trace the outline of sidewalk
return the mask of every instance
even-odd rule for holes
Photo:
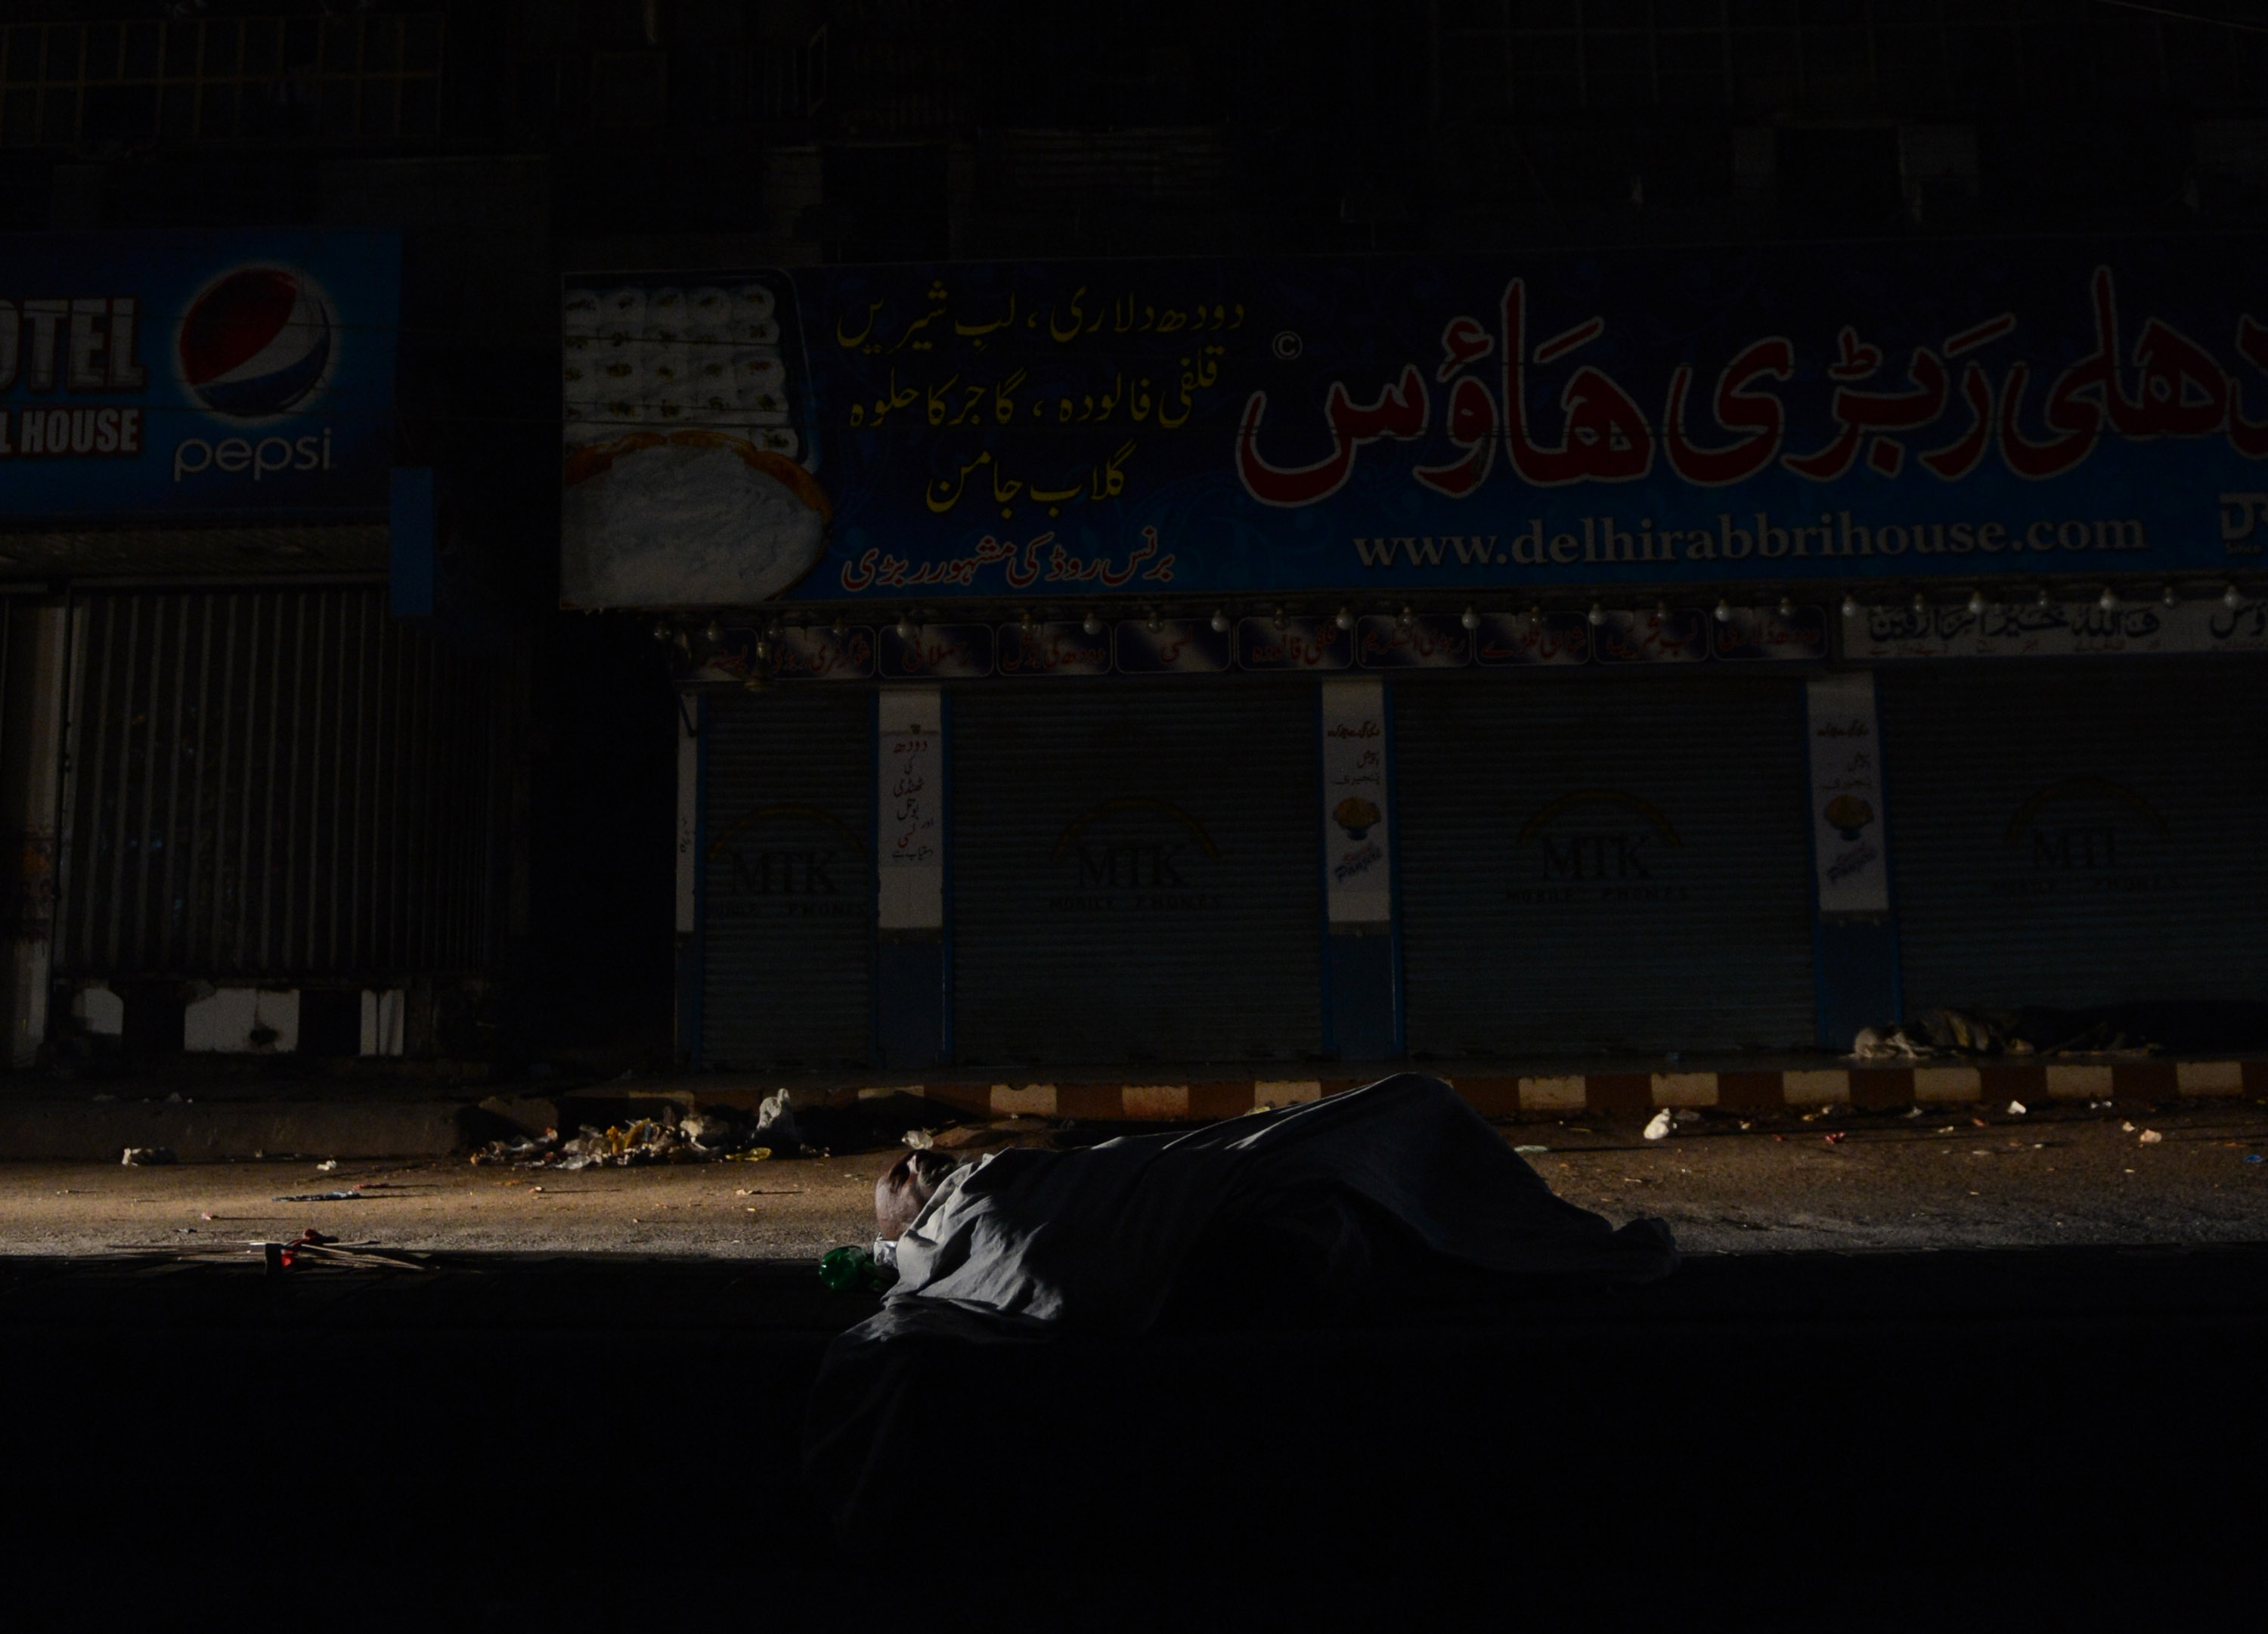
[[[166,1146],[185,1162],[253,1159],[264,1155],[373,1158],[441,1157],[513,1132],[540,1133],[720,1104],[750,1109],[783,1087],[799,1106],[842,1106],[906,1093],[969,1118],[1012,1116],[1153,1123],[1211,1120],[1327,1096],[1404,1069],[1402,1064],[1195,1064],[999,1071],[782,1073],[682,1072],[590,1082],[555,1077],[468,1081],[435,1071],[295,1076],[276,1061],[261,1072],[218,1072],[206,1064],[86,1079],[27,1074],[0,1086],[0,1159],[114,1160],[127,1146]],[[1765,1115],[1836,1105],[1855,1110],[2162,1104],[2183,1100],[2268,1099],[2268,1059],[2073,1056],[2048,1060],[1930,1061],[1906,1066],[1862,1064],[1823,1055],[1691,1059],[1667,1057],[1412,1064],[1447,1078],[1484,1115],[1497,1119],[1556,1119],[1577,1114],[1643,1118],[1661,1108]]]
[[[1921,1115],[1850,1108],[1750,1116],[1719,1111],[1684,1115],[1667,1139],[1644,1139],[1638,1117],[1581,1112],[1505,1126],[1503,1132],[1560,1196],[1620,1223],[1639,1213],[1667,1218],[1688,1251],[1734,1253],[2268,1241],[2268,1108],[2243,1100],[2103,1111],[2057,1106],[2017,1115],[1931,1108]],[[344,1240],[428,1251],[615,1255],[727,1260],[805,1259],[872,1236],[873,1183],[902,1149],[888,1147],[827,1156],[572,1171],[472,1164],[463,1158],[286,1159],[125,1168],[116,1161],[0,1163],[0,1256],[138,1254],[242,1261],[252,1241],[287,1240],[311,1227]],[[954,1149],[969,1155],[1015,1140],[1070,1145],[1112,1131],[1018,1119],[1013,1129],[976,1127]]]

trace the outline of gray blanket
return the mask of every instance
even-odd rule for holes
[[[825,1357],[806,1421],[806,1466],[844,1525],[871,1521],[906,1373],[924,1345],[1029,1342],[1073,1333],[1134,1338],[1161,1322],[1298,1327],[1386,1319],[1533,1284],[1641,1284],[1668,1275],[1679,1261],[1666,1225],[1643,1218],[1616,1230],[1601,1217],[1558,1199],[1508,1144],[1440,1079],[1404,1073],[1332,1098],[1174,1134],[1125,1137],[1079,1151],[1005,1150],[951,1174],[896,1245],[897,1277],[880,1314],[836,1338]]]

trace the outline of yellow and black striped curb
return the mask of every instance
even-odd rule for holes
[[[2268,1095],[2268,1059],[2095,1063],[1874,1065],[1800,1070],[1608,1072],[1450,1077],[1447,1079],[1475,1108],[1490,1116],[1575,1112],[1644,1114],[1665,1108],[1766,1112],[1842,1103],[1860,1109],[1934,1104],[2073,1102]],[[837,1100],[911,1093],[974,1115],[1165,1122],[1215,1119],[1322,1098],[1374,1080],[1374,1076],[1302,1079],[1237,1078],[1170,1082],[1059,1081],[920,1081],[865,1086],[814,1099]]]

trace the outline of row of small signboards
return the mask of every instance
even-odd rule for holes
[[[2268,651],[2268,600],[2103,606],[2089,600],[1970,609],[1962,606],[1869,607],[1840,618],[1820,606],[1378,615],[1356,617],[1302,615],[934,623],[726,626],[718,639],[703,639],[684,681],[722,683],[757,681],[949,681],[1000,677],[1275,673],[1772,663],[1959,658]]]

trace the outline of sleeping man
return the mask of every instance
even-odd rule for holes
[[[1663,1223],[1644,1218],[1616,1231],[1602,1218],[1558,1199],[1509,1145],[1441,1080],[1406,1072],[1339,1096],[1174,1134],[1126,1137],[1071,1152],[1010,1149],[964,1166],[933,1150],[910,1152],[876,1183],[877,1260],[898,1272],[881,1319],[947,1312],[1007,1332],[1049,1325],[1138,1335],[1164,1318],[1196,1315],[1241,1324],[1361,1320],[1505,1284],[1569,1277],[1623,1284],[1653,1281],[1675,1269],[1677,1255]]]
[[[1315,1328],[1487,1309],[1521,1293],[1657,1281],[1679,1263],[1667,1226],[1646,1218],[1620,1227],[1558,1198],[1502,1137],[1440,1080],[1407,1072],[1329,1098],[1176,1133],[1123,1137],[1079,1150],[1007,1149],[963,1165],[936,1151],[909,1152],[876,1184],[877,1260],[897,1273],[880,1314],[836,1337],[828,1351],[806,1425],[806,1463],[843,1522],[878,1513],[893,1464],[883,1446],[906,1420],[902,1395],[937,1348],[1027,1343],[1069,1336],[1130,1341],[1157,1329]]]

